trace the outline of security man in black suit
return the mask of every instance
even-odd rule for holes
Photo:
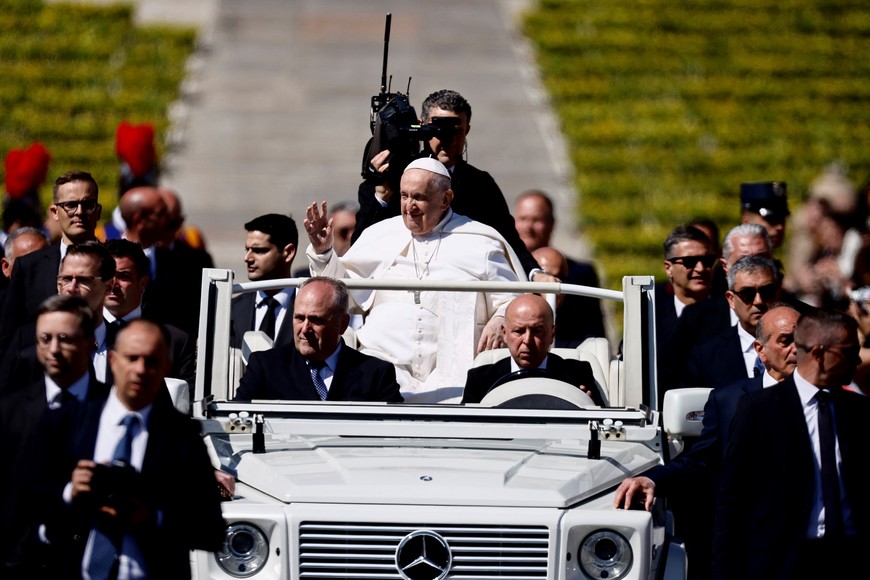
[[[800,313],[788,306],[776,306],[767,311],[758,322],[754,347],[765,368],[765,373],[711,391],[704,409],[702,433],[689,449],[666,464],[654,467],[637,476],[624,480],[615,494],[614,507],[628,508],[633,502],[636,494],[642,494],[646,510],[651,508],[654,497],[668,497],[670,507],[674,509],[678,533],[685,537],[690,564],[689,578],[707,578],[710,574],[710,551],[715,490],[720,478],[721,465],[730,432],[730,427],[740,399],[747,393],[758,391],[779,383],[792,374],[796,365],[795,328]]]
[[[51,548],[38,541],[38,529],[51,513],[59,509],[61,489],[66,482],[71,465],[63,462],[72,443],[70,434],[87,402],[102,402],[109,390],[89,372],[91,352],[94,348],[94,318],[90,306],[79,296],[55,295],[45,301],[38,312],[35,328],[36,336],[36,355],[43,371],[41,379],[9,390],[10,394],[0,400],[0,437],[3,447],[3,460],[0,464],[0,550],[2,565],[0,573],[4,578],[53,577]]]
[[[870,398],[843,389],[851,380],[860,361],[857,322],[842,311],[820,310],[801,315],[796,327],[797,367],[792,376],[772,387],[744,395],[738,404],[722,466],[722,484],[718,493],[713,548],[714,577],[752,579],[863,577],[866,572],[865,556],[870,545],[870,499],[866,492],[866,467],[869,448],[865,428],[870,411]]]
[[[86,573],[93,578],[139,577],[150,578],[190,578],[189,550],[217,551],[222,547],[225,526],[220,510],[220,498],[211,463],[196,422],[179,413],[165,394],[164,378],[170,367],[165,330],[155,323],[140,319],[131,322],[119,332],[114,349],[109,354],[115,383],[94,420],[83,424],[76,441],[76,461],[62,495],[66,509],[46,529],[47,540],[64,549],[65,574],[78,578]]]
[[[14,263],[0,321],[0,352],[8,345],[15,329],[35,319],[36,312],[43,301],[57,293],[56,281],[62,258],[70,245],[96,239],[94,233],[102,208],[98,201],[98,185],[88,172],[74,170],[59,176],[53,185],[53,203],[49,207],[50,216],[58,225],[62,236],[59,244],[47,247],[22,257]]]
[[[125,239],[113,239],[107,241],[105,245],[107,251],[115,259],[115,279],[103,302],[103,317],[107,326],[107,341],[109,348],[113,348],[118,331],[131,321],[143,317],[143,298],[149,283],[149,261],[140,245]],[[177,327],[168,324],[164,326],[168,334],[171,366],[168,376],[186,381],[192,389],[195,379],[195,368],[196,358],[195,341],[184,331]],[[106,382],[111,383],[111,370],[109,367]]]
[[[278,214],[265,214],[244,224],[246,233],[244,261],[245,261],[249,281],[267,281],[291,277],[293,260],[298,246],[298,231],[294,220],[289,216]],[[231,309],[231,347],[241,348],[245,331],[262,330],[272,339],[275,346],[293,345],[292,317],[294,308],[295,290],[290,288],[245,293],[233,298]]]
[[[247,401],[257,399],[402,402],[394,367],[389,363],[361,353],[347,346],[341,338],[349,323],[347,287],[340,281],[324,277],[311,277],[300,285],[294,307],[293,320],[294,345],[287,345],[252,354],[234,400]]]
[[[497,381],[513,372],[526,369],[540,369],[548,377],[575,385],[589,395],[598,406],[602,404],[601,396],[596,388],[591,366],[586,361],[566,360],[549,352],[555,335],[553,311],[544,298],[534,294],[526,294],[513,299],[506,309],[502,332],[511,356],[492,364],[471,368],[468,372],[462,403],[479,403],[492,388]]]
[[[434,157],[451,172],[451,188],[455,194],[451,206],[454,212],[493,227],[501,234],[517,254],[527,275],[532,279],[547,281],[557,281],[542,271],[518,235],[509,208],[502,192],[490,174],[471,165],[462,158],[466,144],[466,137],[470,130],[471,107],[467,100],[455,91],[443,89],[430,94],[422,104],[421,123],[426,124],[437,118],[459,118],[459,124],[450,142],[443,142],[437,138],[431,138],[422,155]],[[359,186],[358,197],[360,208],[356,217],[355,241],[365,228],[384,219],[399,215],[400,211],[398,179],[391,181],[378,175],[387,173],[390,165],[390,151],[379,152],[369,162],[372,169],[371,175]],[[397,168],[396,175],[400,175],[403,168]]]
[[[779,286],[774,262],[769,258],[762,256],[747,256],[739,260],[729,269],[728,276],[729,289],[726,293],[726,299],[737,316],[739,323],[693,348],[682,379],[682,386],[715,388],[724,386],[764,371],[754,349],[756,326],[759,319],[779,297]]]

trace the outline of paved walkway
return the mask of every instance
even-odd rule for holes
[[[468,161],[492,174],[511,203],[519,192],[537,186],[554,196],[560,218],[557,245],[579,258],[585,253],[566,216],[572,216],[574,196],[560,133],[544,98],[526,42],[517,31],[516,13],[526,5],[525,0],[480,0],[442,4],[421,0],[356,2],[348,0],[139,0],[137,17],[141,22],[168,21],[195,23],[203,30],[204,48],[195,58],[175,126],[176,147],[164,161],[164,183],[181,192],[190,222],[203,228],[217,265],[242,271],[243,222],[265,212],[290,212],[301,226],[305,206],[312,201],[355,199],[363,147],[369,137],[369,101],[380,85],[385,13],[393,10],[389,68],[394,88],[405,91],[411,75],[410,99],[418,111],[424,97],[438,88],[453,88],[468,98],[474,111],[468,145]]]

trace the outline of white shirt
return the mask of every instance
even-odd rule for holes
[[[686,306],[686,304],[682,303],[675,294],[673,298],[674,302],[675,310],[677,318],[679,318]]]
[[[516,362],[512,355],[510,358],[510,362],[511,372],[516,372],[522,370]],[[536,368],[545,370],[547,368],[548,356],[550,355],[547,355],[540,365]]]
[[[342,346],[340,342],[339,345],[333,353],[323,361],[324,363],[318,372],[326,387],[328,393],[337,368],[337,363]]]
[[[815,397],[820,389],[807,381],[795,370],[793,375],[803,410],[812,445],[812,449],[814,460],[815,495],[806,537],[810,539],[823,538],[825,529],[825,512],[822,492],[821,469],[821,455],[818,422],[818,402]],[[842,503],[845,528],[847,534],[854,533],[851,517],[851,511],[846,501],[845,491],[842,484],[842,460],[839,441],[835,434],[836,462],[838,474],[840,474],[840,496],[845,499]],[[836,417],[833,406],[831,410],[834,415],[834,424],[836,424]]]
[[[99,326],[95,329],[95,343],[96,347],[94,351],[91,355],[91,359],[93,364],[96,379],[101,382],[106,383],[108,363],[108,346],[106,342],[107,332],[106,322],[102,321]]]
[[[80,402],[86,401],[89,382],[89,375],[86,371],[84,375],[67,388],[67,392],[75,397]],[[62,388],[46,374],[44,378],[45,382],[46,396],[46,400],[49,406],[52,407],[57,397],[62,392]]]
[[[747,373],[747,376],[751,378],[755,376],[754,371],[756,361],[758,357],[754,347],[755,338],[746,331],[738,324],[737,329]]]
[[[135,308],[121,318],[123,321],[127,322],[139,319],[142,315],[142,309],[141,305]],[[106,324],[111,324],[117,320],[117,319],[109,310],[104,307],[103,310],[103,317]]]
[[[295,288],[284,288],[272,297],[279,302],[279,307],[275,323],[275,337],[276,339],[282,327],[282,325],[288,311],[288,307],[295,291]],[[269,309],[265,306],[261,306],[262,301],[266,299],[267,295],[262,291],[257,291],[254,312],[254,330],[258,330]]]

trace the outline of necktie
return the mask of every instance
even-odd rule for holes
[[[120,549],[121,538],[112,538],[95,526],[93,530],[93,541],[91,555],[87,569],[90,576],[93,580],[114,578],[117,574],[118,556]],[[112,460],[121,462],[130,463],[132,454],[132,444],[139,427],[139,417],[134,414],[127,414],[120,423],[125,427],[125,431],[118,443],[113,454]]]
[[[761,357],[756,357],[753,369],[753,376],[756,377],[761,376],[765,373],[765,368],[760,358]]]
[[[822,488],[825,511],[825,537],[828,538],[842,535],[844,530],[839,480],[836,463],[835,430],[832,411],[831,392],[820,390],[816,396],[818,404],[818,425],[820,444]]]
[[[107,324],[106,334],[106,338],[105,342],[108,349],[113,349],[116,341],[117,335],[120,331],[125,325],[125,320],[117,319],[111,323]]]
[[[277,313],[280,306],[280,303],[272,297],[266,297],[260,304],[261,308],[264,304],[266,307],[266,312],[258,329],[268,335],[273,341],[275,337],[275,330]]]
[[[324,362],[315,362],[309,361],[309,370],[312,382],[321,400],[326,400],[328,393],[326,385],[321,376],[319,371],[324,366]]]

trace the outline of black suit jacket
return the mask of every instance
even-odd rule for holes
[[[160,526],[153,518],[135,535],[145,560],[149,578],[190,578],[189,551],[195,549],[217,551],[223,543],[224,522],[221,513],[220,498],[211,463],[199,431],[199,424],[176,411],[166,397],[158,397],[153,406],[148,423],[149,435],[141,472],[142,501],[151,514],[161,512]],[[85,501],[75,501],[62,513],[62,518],[49,528],[49,539],[64,549],[67,572],[71,577],[78,577],[84,550],[94,519],[94,507],[85,505]],[[99,426],[100,405],[90,421],[82,424],[77,437],[76,460],[93,458]]]
[[[299,400],[321,400],[313,384],[305,360],[293,345],[252,353],[234,400],[245,401],[257,399]],[[402,402],[403,398],[400,393],[393,365],[374,357],[363,354],[342,343],[336,369],[328,392],[327,401],[373,401]]]
[[[35,320],[38,308],[45,299],[57,293],[57,277],[60,265],[60,246],[55,244],[16,259],[5,298],[0,319],[0,350],[5,349],[16,329],[24,324]]]
[[[539,266],[527,249],[517,233],[512,215],[502,192],[490,174],[474,167],[463,160],[458,160],[452,173],[451,186],[454,196],[451,206],[454,212],[493,227],[502,235],[518,256],[526,273]],[[360,209],[356,216],[356,226],[353,237],[354,243],[365,228],[382,220],[400,215],[399,187],[397,183],[390,185],[394,193],[385,207],[381,206],[375,197],[375,182],[367,179],[359,186],[358,195]]]
[[[156,249],[157,277],[149,282],[143,301],[143,316],[165,324],[174,325],[196,339],[198,334],[202,269],[213,267],[212,257],[205,251],[193,249],[185,244],[174,244],[171,249],[161,248]]]
[[[815,490],[814,459],[810,437],[794,379],[790,376],[780,384],[746,395],[740,399],[725,454],[722,470],[722,484],[717,499],[713,549],[715,578],[798,578],[801,572],[795,566],[806,537]],[[851,508],[853,523],[865,547],[870,547],[870,499],[867,494],[864,475],[870,450],[865,427],[870,411],[870,398],[838,389],[832,395],[837,435],[842,459],[841,478],[846,500]],[[861,556],[857,553],[846,553],[843,557],[853,562]]]
[[[716,388],[723,387],[742,380],[748,378],[737,327],[733,326],[713,338],[698,345],[693,349],[688,361],[682,381],[682,386],[689,387],[705,387]]]
[[[577,386],[583,385],[590,389],[593,401],[598,405],[603,405],[595,383],[591,367],[587,361],[566,360],[550,352],[548,356],[546,374],[552,378]],[[471,403],[479,403],[492,387],[495,382],[511,372],[510,356],[495,363],[469,369],[463,395],[462,404]]]
[[[252,291],[233,297],[231,307],[231,347],[241,349],[244,332],[254,330],[255,312],[257,293]],[[293,310],[295,300],[295,292],[293,292],[281,325],[278,329],[273,345],[279,347],[294,344],[292,324]]]
[[[75,401],[65,402],[61,409],[49,411],[46,399],[45,381],[42,377],[0,399],[0,434],[2,438],[3,460],[0,464],[0,554],[2,554],[3,576],[49,576],[51,550],[41,545],[36,536],[39,525],[47,521],[62,508],[61,492],[73,468],[69,459],[74,439],[72,435],[77,425],[86,420],[86,409],[89,404],[102,404],[108,393],[108,388],[90,376],[87,395],[87,403],[83,405]]]
[[[598,299],[580,296],[566,295],[556,313],[556,327],[555,346],[563,348],[574,348],[590,337],[602,337],[606,336],[600,303]],[[569,271],[563,283],[595,287],[600,287],[598,276],[592,264],[568,259]]]

